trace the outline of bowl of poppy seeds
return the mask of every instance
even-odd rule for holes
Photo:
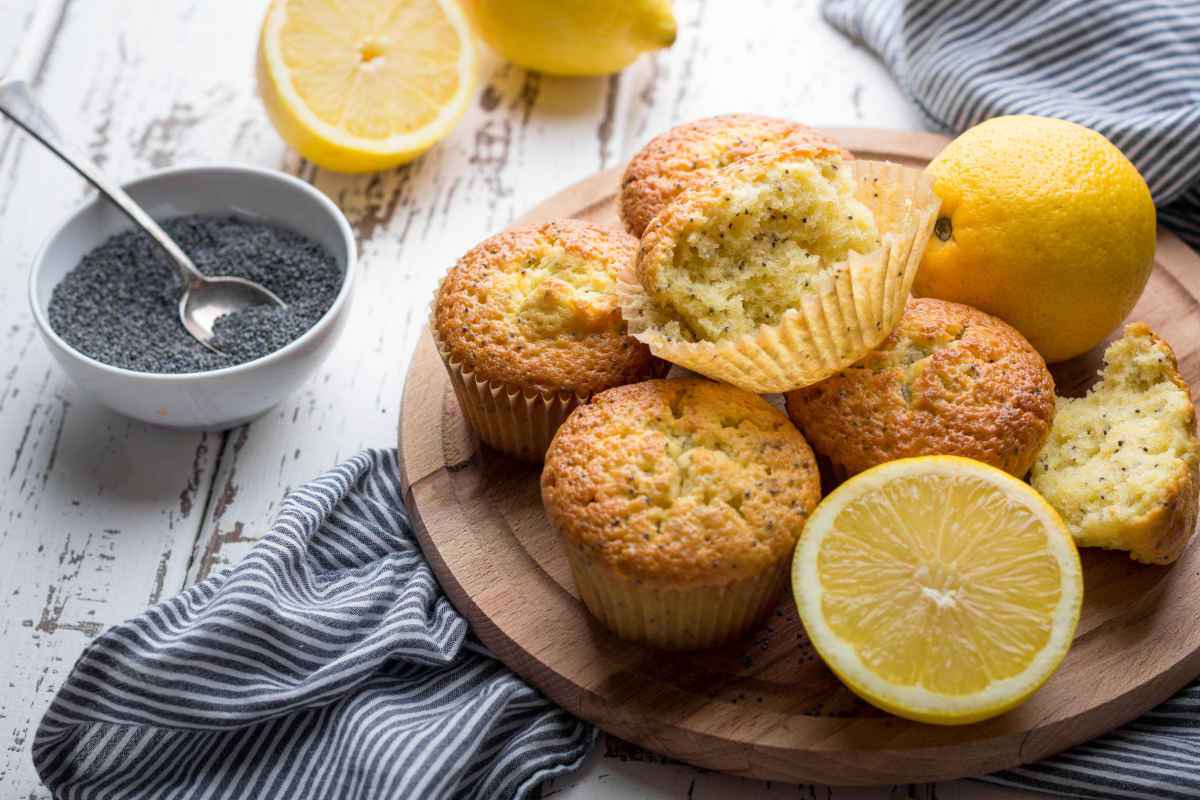
[[[350,226],[338,208],[315,187],[283,173],[240,165],[166,169],[127,184],[124,189],[152,215],[206,275],[247,277],[273,291],[286,305],[253,307],[219,318],[214,325],[214,352],[190,336],[179,321],[178,304],[183,290],[165,255],[106,200],[96,197],[59,224],[35,259],[30,280],[30,301],[36,323],[56,360],[82,389],[115,412],[157,425],[188,430],[220,430],[242,424],[266,412],[308,379],[328,356],[346,320],[355,267],[355,242]]]

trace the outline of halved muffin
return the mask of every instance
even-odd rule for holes
[[[539,461],[558,426],[580,401],[601,390],[659,375],[665,367],[652,356],[646,346],[627,335],[614,292],[616,275],[633,260],[637,241],[624,231],[578,220],[568,219],[537,226],[514,228],[487,239],[462,256],[439,285],[434,302],[431,330],[465,415],[486,443],[508,454]]]
[[[789,120],[752,114],[729,114],[700,119],[677,126],[651,139],[631,160],[623,176],[619,204],[620,216],[628,232],[640,237],[651,220],[681,191],[708,179],[718,170],[748,156],[773,150],[811,147],[834,150],[847,160],[853,157],[826,135],[803,124]]]
[[[921,455],[956,455],[976,459],[1023,478],[1049,435],[1055,409],[1055,385],[1043,359],[1022,335],[1002,320],[965,305],[933,299],[911,299],[899,324],[882,344],[857,363],[815,385],[786,393],[787,412],[816,450],[830,460],[835,477],[844,478],[887,461]]]
[[[1100,381],[1082,398],[1061,398],[1049,440],[1032,468],[1031,483],[1063,517],[1078,545],[1127,550],[1137,562],[1168,564],[1180,557],[1196,526],[1200,447],[1196,432],[1196,417],[1188,384],[1182,379],[1172,348],[1142,322],[1125,326],[1124,336],[1107,347]]]
[[[811,384],[862,357],[887,336],[901,314],[939,203],[928,179],[918,171],[880,162],[844,161],[836,150],[811,148],[771,152],[746,158],[718,171],[709,181],[681,192],[649,225],[640,243],[636,264],[622,276],[618,289],[629,330],[662,358],[753,392],[779,392]]]

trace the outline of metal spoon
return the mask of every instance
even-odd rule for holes
[[[201,273],[186,254],[141,207],[118,186],[107,179],[95,164],[68,145],[46,113],[35,100],[26,83],[20,80],[0,81],[0,111],[74,169],[157,243],[177,270],[184,292],[179,304],[180,320],[185,329],[202,344],[215,352],[220,352],[212,343],[214,321],[223,315],[252,306],[267,305],[286,306],[274,293],[252,281],[232,276],[208,277]]]

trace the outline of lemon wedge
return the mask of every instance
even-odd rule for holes
[[[858,474],[829,495],[812,514],[798,543],[793,564],[793,592],[805,630],[820,656],[849,688],[871,704],[902,717],[936,724],[965,724],[1001,714],[1024,701],[1050,677],[1067,653],[1078,621],[1083,593],[1082,572],[1075,545],[1061,518],[1032,488],[1002,471],[968,458],[932,456],[891,461]]]
[[[382,170],[412,160],[450,133],[467,108],[474,90],[477,56],[467,20],[453,0],[273,0],[263,23],[258,52],[259,87],[269,116],[281,136],[306,159],[323,168],[346,173]]]

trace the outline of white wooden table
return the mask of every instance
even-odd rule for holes
[[[167,165],[231,160],[278,168],[311,181],[342,207],[358,233],[362,268],[351,323],[329,364],[302,391],[253,424],[224,434],[175,434],[123,419],[94,404],[65,379],[38,338],[26,301],[28,264],[51,227],[87,194],[72,173],[2,121],[0,131],[0,473],[0,686],[0,798],[46,798],[28,754],[37,721],[81,650],[97,633],[241,558],[267,525],[283,492],[366,446],[392,446],[403,378],[436,279],[464,250],[555,190],[628,157],[652,135],[684,120],[721,112],[752,111],[789,116],[816,124],[921,129],[922,120],[873,57],[829,28],[819,17],[816,0],[733,2],[676,1],[681,30],[676,45],[611,78],[566,80],[530,74],[485,55],[478,98],[453,136],[411,166],[372,176],[348,177],[320,172],[288,151],[269,125],[256,96],[252,65],[264,0],[0,0],[0,66],[27,73],[54,117],[111,175],[124,180]],[[1016,797],[975,783],[859,790],[774,785],[716,775],[662,760],[621,742],[608,739],[579,773],[544,786],[544,798],[731,798],[735,797],[914,798]]]

